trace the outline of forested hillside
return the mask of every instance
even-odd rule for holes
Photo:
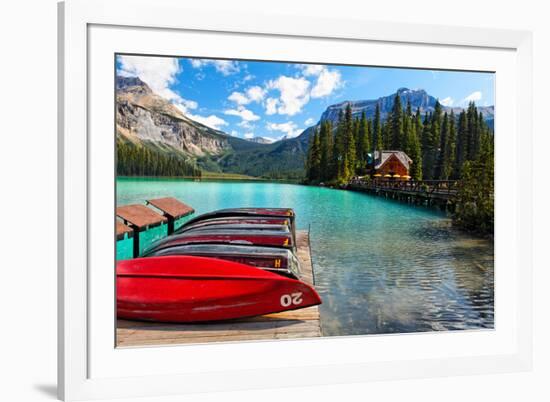
[[[359,119],[352,116],[352,109],[349,103],[344,112],[340,110],[338,119],[334,127],[331,120],[324,120],[311,138],[307,156],[306,171],[306,179],[310,182],[345,182],[355,175],[364,175],[367,171],[368,155],[377,150],[393,150],[404,151],[413,161],[410,174],[415,180],[430,179],[444,180],[461,178],[466,161],[474,161],[484,155],[483,150],[493,148],[493,134],[483,116],[474,103],[470,103],[467,109],[461,111],[457,117],[453,110],[444,112],[440,103],[436,102],[433,111],[422,114],[419,107],[414,112],[410,102],[403,106],[400,97],[396,95],[392,110],[384,121],[381,119],[380,106],[376,106],[373,118],[368,120],[364,112]]]

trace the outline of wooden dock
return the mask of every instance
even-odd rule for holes
[[[364,192],[414,204],[422,204],[435,206],[439,206],[444,208],[453,209],[459,186],[459,181],[455,180],[433,180],[415,181],[375,179],[368,181],[359,180],[355,179],[350,181],[347,186],[348,189],[356,191]]]
[[[265,340],[322,337],[319,309],[317,305],[303,309],[219,323],[203,324],[180,324],[150,323],[122,320],[117,320],[117,335],[116,339],[117,347],[127,347],[219,342]],[[314,285],[314,275],[309,242],[309,235],[307,231],[297,231],[297,256],[300,262],[302,271],[302,280]]]
[[[168,225],[167,230],[167,234],[173,234],[175,227],[175,221],[180,218],[192,214],[196,211],[191,207],[172,197],[165,197],[163,198],[146,200],[146,204],[155,208],[155,210],[144,205],[136,204],[121,206],[116,208],[116,217],[121,220],[116,220],[116,236],[117,240],[124,239],[126,235],[134,238],[133,243],[133,256],[136,257],[140,255],[140,233],[149,229],[166,223]]]

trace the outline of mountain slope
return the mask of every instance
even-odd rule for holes
[[[170,147],[175,152],[191,158],[208,154],[219,154],[225,152],[230,146],[226,135],[185,117],[175,106],[156,94],[142,81],[136,77],[117,77],[117,111],[116,116],[117,134],[135,143],[139,143],[151,147]]]
[[[399,95],[404,108],[409,100],[412,108],[415,113],[418,107],[424,115],[427,112],[433,112],[437,99],[421,89],[412,90],[407,88],[399,88],[396,93],[376,99],[355,101],[346,101],[329,106],[321,116],[321,121],[328,120],[334,122],[338,122],[338,115],[340,110],[344,111],[348,104],[351,104],[353,117],[360,117],[364,111],[367,118],[371,119],[375,116],[376,105],[380,104],[380,112],[382,120],[385,120],[392,109],[394,104],[396,95]],[[478,110],[482,112],[485,118],[488,122],[494,119],[494,106],[478,106]],[[449,113],[452,109],[457,116],[464,108],[442,106],[443,111]]]
[[[247,140],[228,135],[222,131],[212,129],[185,116],[176,106],[152,91],[150,87],[137,77],[117,77],[116,84],[117,111],[116,116],[117,135],[124,143],[147,147],[151,151],[170,157],[176,157],[205,171],[235,173],[259,177],[282,178],[299,178],[303,176],[306,156],[310,138],[316,126],[309,127],[295,138],[285,139],[270,143],[261,137]],[[375,112],[376,104],[380,104],[382,118],[384,121],[392,107],[397,93],[404,104],[409,100],[414,111],[419,107],[423,113],[433,110],[437,100],[422,90],[411,90],[401,87],[395,94],[371,100],[348,101],[329,106],[322,115],[320,121],[327,120],[337,123],[339,111],[351,104],[354,117],[359,117],[364,111],[368,119],[372,118]],[[494,116],[494,107],[479,107],[490,125]],[[462,108],[452,108],[458,116]],[[450,112],[451,108],[443,107],[444,111]]]
[[[410,101],[412,109],[415,113],[418,107],[423,115],[427,112],[433,112],[437,99],[421,89],[413,90],[406,88],[400,88],[393,94],[376,99],[353,101],[346,101],[329,106],[322,114],[320,121],[330,120],[333,124],[333,126],[337,124],[340,110],[344,112],[348,104],[351,104],[353,118],[359,118],[364,111],[368,119],[374,118],[377,102],[380,106],[381,119],[385,120],[392,109],[394,105],[396,95],[398,94],[404,107]],[[318,124],[306,129],[297,137],[288,141],[295,142],[297,147],[301,147],[306,149],[310,138]],[[488,125],[492,129],[494,126],[494,106],[478,106],[478,110],[481,111]],[[465,109],[458,107],[450,107],[442,106],[443,111],[449,113],[453,111],[457,117]]]

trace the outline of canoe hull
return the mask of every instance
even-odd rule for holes
[[[300,279],[300,264],[298,260],[290,250],[281,248],[254,246],[249,246],[218,244],[189,244],[185,245],[180,245],[158,250],[146,255],[147,257],[160,256],[199,256],[222,259],[235,262],[267,270],[282,275],[296,279]]]
[[[295,250],[295,242],[291,233],[268,231],[234,230],[232,231],[224,231],[214,232],[210,231],[194,232],[186,232],[176,235],[169,236],[154,243],[145,251],[143,255],[150,255],[160,250],[175,246],[191,244],[219,244],[255,246],[276,247]]]
[[[295,236],[295,213],[293,209],[289,208],[230,208],[226,209],[222,209],[200,215],[188,221],[185,225],[192,225],[201,222],[214,219],[246,217],[251,218],[285,218],[290,220],[290,226],[294,236]]]
[[[220,321],[292,310],[320,304],[321,299],[313,288],[305,283],[256,268],[241,264],[212,258],[183,256],[165,256],[144,258],[122,261],[117,264],[117,318],[136,320],[185,323],[190,322]]]
[[[196,228],[203,228],[215,225],[231,224],[252,225],[284,225],[291,228],[292,223],[290,219],[285,217],[277,217],[238,216],[234,217],[214,218],[201,220],[197,222],[189,224],[190,223],[185,224],[174,232],[177,234]]]

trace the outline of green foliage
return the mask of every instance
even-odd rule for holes
[[[373,144],[372,149],[375,150],[380,151],[384,149],[384,142],[382,134],[382,125],[380,111],[380,106],[378,103],[376,104],[375,115],[373,121]]]
[[[356,132],[357,149],[356,150],[357,170],[359,174],[365,174],[367,169],[367,164],[368,154],[370,151],[371,144],[370,133],[370,125],[366,118],[365,112],[363,112],[360,120],[356,120],[357,131]]]
[[[308,144],[302,142],[302,138],[296,138],[271,144],[258,144],[236,138],[231,138],[230,141],[237,143],[238,148],[220,155],[208,155],[198,160],[199,166],[205,170],[214,171],[210,166],[218,166],[218,170],[223,172],[230,173],[243,174],[249,176],[281,180],[303,180],[305,172],[304,168],[308,151]],[[243,141],[253,145],[242,144]]]
[[[480,151],[478,157],[474,160],[465,161],[462,171],[461,183],[457,198],[457,205],[453,220],[456,225],[467,230],[477,232],[484,235],[492,236],[494,232],[494,149],[492,136],[484,136],[480,138],[479,145]]]
[[[320,135],[319,130],[316,130],[314,135],[311,140],[311,144],[309,148],[306,165],[307,179],[311,182],[318,182],[321,177],[321,156]]]
[[[322,182],[333,186],[345,185],[351,177],[365,174],[369,168],[369,152],[390,148],[404,151],[413,160],[409,173],[414,180],[431,180],[463,179],[456,203],[456,212],[454,220],[458,226],[485,234],[492,233],[493,228],[494,154],[493,135],[473,102],[456,118],[453,111],[444,114],[441,105],[437,101],[433,113],[426,113],[423,117],[419,108],[414,115],[409,102],[404,111],[396,97],[396,104],[384,123],[380,118],[380,111],[378,105],[373,119],[369,121],[364,114],[359,118],[353,118],[350,105],[346,106],[345,113],[340,110],[338,122],[334,131],[329,121],[322,122],[319,129],[311,138],[306,167],[306,176],[309,182]],[[426,184],[423,189],[429,190]]]
[[[351,104],[347,104],[345,115],[344,132],[344,149],[343,156],[344,154],[343,172],[342,179],[348,180],[355,173],[356,169],[357,162],[356,157],[356,145],[354,133],[354,122],[352,114]]]
[[[391,137],[389,141],[390,149],[394,150],[398,150],[402,149],[403,145],[402,141],[403,135],[403,119],[402,106],[400,97],[397,93],[394,100],[394,105],[391,114],[391,118],[387,119],[390,121],[390,135]]]
[[[325,181],[330,180],[333,169],[332,157],[333,143],[332,125],[330,121],[322,121],[319,134],[320,138],[320,181]]]
[[[409,174],[414,180],[422,180],[422,152],[421,145],[418,133],[422,133],[422,123],[419,109],[414,117],[411,112],[407,117],[406,140],[406,147],[405,151],[407,154],[413,161],[411,165]]]
[[[436,164],[434,168],[434,179],[444,179],[444,167],[447,162],[446,160],[447,156],[446,148],[447,148],[450,131],[449,118],[447,113],[444,113],[443,120],[439,137],[439,144],[437,156],[437,160]]]
[[[117,153],[117,175],[124,176],[154,176],[158,177],[165,176],[201,177],[201,170],[194,164],[186,160],[181,156],[166,154],[144,146],[134,144],[128,141],[117,139],[116,149]]]

